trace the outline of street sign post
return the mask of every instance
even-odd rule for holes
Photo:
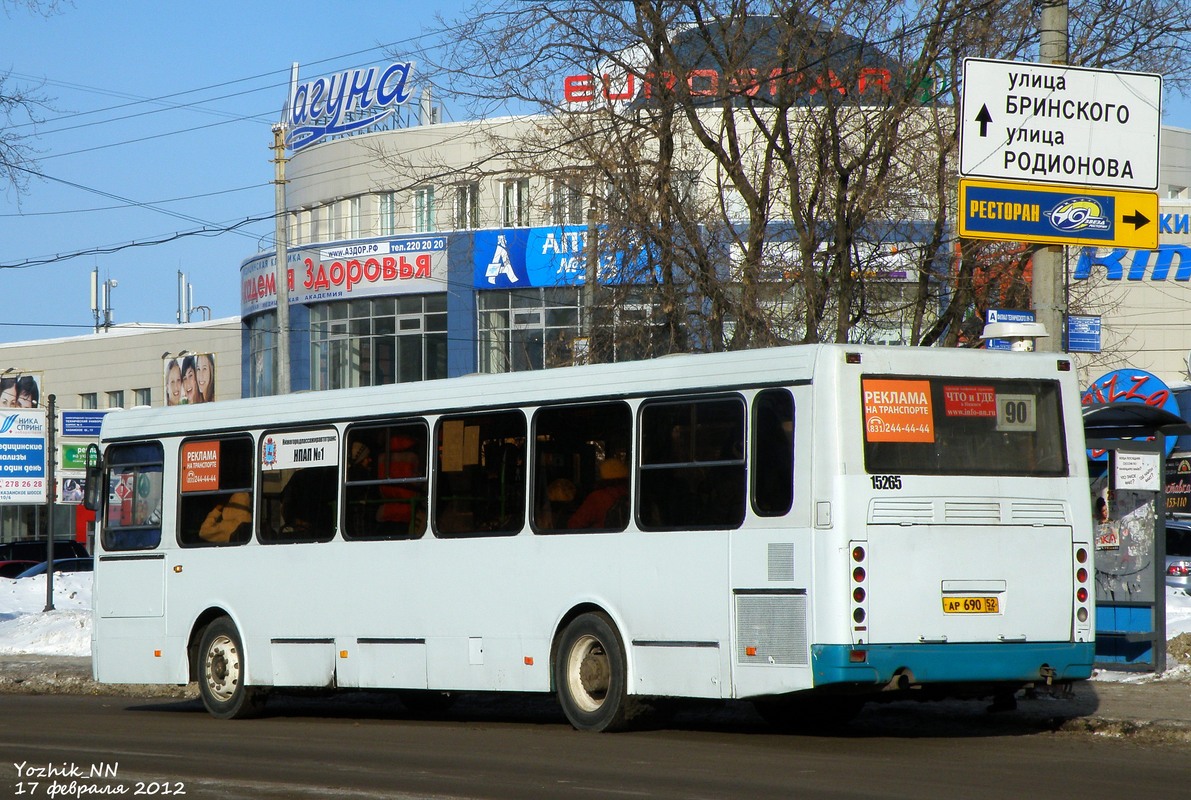
[[[1139,190],[1157,190],[1158,183],[1162,77],[1156,74],[1112,71],[1050,64],[966,58],[963,67],[959,172],[966,177]]]
[[[1156,193],[1135,192],[961,179],[959,189],[959,232],[961,237],[1037,243],[1085,245],[1151,250],[1158,248],[1158,198]]]

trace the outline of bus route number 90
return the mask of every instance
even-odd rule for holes
[[[1036,410],[1036,400],[1033,395],[998,394],[996,398],[997,410],[997,417],[996,430],[1003,432],[1032,432],[1037,429]]]

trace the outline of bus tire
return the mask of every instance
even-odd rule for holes
[[[244,681],[246,672],[241,638],[234,624],[225,616],[214,620],[206,627],[201,638],[198,656],[198,681],[200,694],[205,707],[211,715],[219,719],[241,719],[258,715],[263,705],[264,695],[258,688],[245,685]]]
[[[561,636],[555,664],[555,684],[559,702],[566,717],[576,730],[588,732],[617,731],[627,728],[635,705],[627,693],[627,672],[625,652],[619,636],[610,618],[601,613],[585,613],[566,626]]]

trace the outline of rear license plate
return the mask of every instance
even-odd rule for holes
[[[990,596],[970,597],[942,597],[943,611],[949,614],[976,613],[999,613],[999,602],[997,597]]]

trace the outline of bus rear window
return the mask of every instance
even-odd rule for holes
[[[865,465],[867,473],[1065,476],[1068,470],[1058,382],[1054,381],[942,377],[868,375],[861,377]]]

